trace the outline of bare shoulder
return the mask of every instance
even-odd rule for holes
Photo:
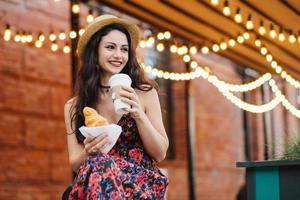
[[[153,88],[147,91],[139,90],[137,88],[136,92],[140,98],[141,98],[148,101],[150,99],[156,98],[158,95],[158,94],[155,88]]]
[[[67,105],[74,105],[72,104],[76,103],[77,97],[74,97],[70,99],[64,104]]]
[[[70,99],[65,103],[64,108],[65,112],[69,113],[70,109],[71,111],[72,106],[74,106],[77,100],[77,97],[74,97]]]

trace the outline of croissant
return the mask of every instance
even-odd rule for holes
[[[92,108],[88,107],[84,107],[83,112],[85,119],[85,124],[88,128],[89,127],[101,126],[109,124],[106,118],[105,118],[98,114],[96,110]]]

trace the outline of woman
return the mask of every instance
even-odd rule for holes
[[[163,199],[168,183],[167,179],[154,164],[164,159],[168,146],[168,139],[163,125],[159,101],[155,85],[147,79],[137,61],[135,52],[139,39],[139,28],[131,22],[111,15],[102,15],[89,24],[78,42],[78,53],[81,59],[82,65],[79,71],[75,96],[65,104],[65,119],[70,163],[73,170],[78,173],[68,199]],[[84,138],[77,129],[84,124],[84,117],[82,111],[85,106],[94,108],[111,123],[119,124],[122,128],[122,132],[116,144],[107,154],[101,153],[109,141],[106,133],[95,138]],[[111,97],[111,91],[108,85],[108,81],[111,76],[118,73],[124,73],[130,76],[132,80],[132,87],[123,86],[120,95],[123,101],[129,103],[131,108],[127,109],[128,114],[121,116],[115,113]]]

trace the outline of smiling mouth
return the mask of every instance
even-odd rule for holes
[[[116,67],[120,67],[122,64],[122,62],[120,61],[109,61],[110,64]]]

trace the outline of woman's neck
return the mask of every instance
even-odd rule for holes
[[[109,84],[108,84],[110,76],[102,76],[101,79],[100,84],[100,88],[102,92],[103,95],[104,93],[104,95],[108,93],[110,88]]]

